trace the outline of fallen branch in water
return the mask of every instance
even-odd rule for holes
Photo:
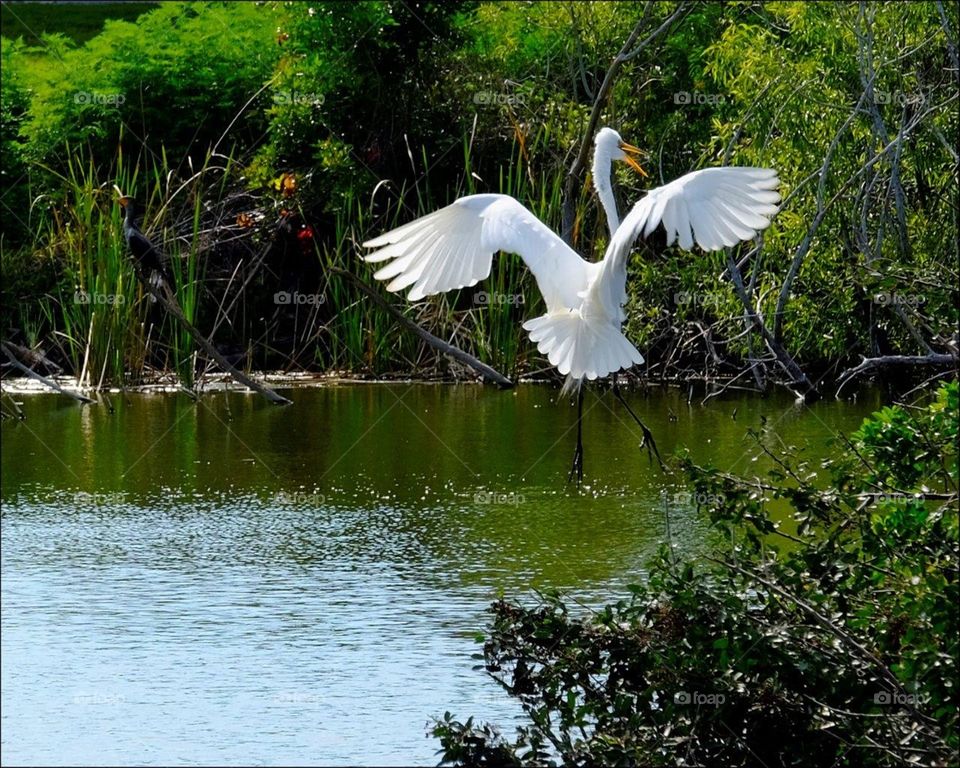
[[[225,372],[238,382],[262,395],[272,403],[285,405],[293,403],[265,385],[259,383],[230,364],[208,339],[195,328],[186,317],[169,288],[167,288],[169,295],[162,291],[149,280],[140,280],[145,288],[176,318],[199,345],[221,368]]]
[[[952,366],[956,368],[958,364],[958,358],[952,354],[942,353],[932,353],[925,355],[889,355],[871,358],[865,358],[855,367],[846,371],[840,376],[837,394],[851,380],[864,373],[875,369],[887,367],[926,367],[930,366],[943,367]]]
[[[0,342],[0,346],[6,356],[12,364],[30,378],[40,382],[45,386],[59,393],[83,403],[94,403],[94,400],[79,393],[67,390],[62,387],[53,380],[38,374],[18,359],[7,342]]]
[[[351,272],[338,268],[331,268],[331,272],[340,276],[350,279],[363,293],[380,307],[391,314],[404,326],[440,352],[454,358],[477,371],[486,379],[505,389],[514,388],[514,383],[494,369],[480,361],[471,355],[433,335],[402,314],[397,308],[393,306],[373,289]]]

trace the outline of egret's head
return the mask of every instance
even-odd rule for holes
[[[648,175],[644,170],[636,158],[645,153],[638,148],[625,142],[616,130],[608,127],[600,128],[595,138],[596,157],[598,161],[605,161],[610,162],[618,160],[624,162],[645,177]]]

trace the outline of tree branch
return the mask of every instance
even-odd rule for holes
[[[747,318],[760,333],[767,346],[774,355],[781,366],[792,379],[792,384],[800,386],[804,397],[817,394],[816,388],[782,345],[767,328],[753,306],[746,292],[740,271],[732,254],[732,250],[727,248],[727,268],[735,288],[736,293],[745,311]]]
[[[271,402],[284,405],[293,403],[287,398],[283,397],[267,386],[259,383],[233,366],[198,329],[194,327],[186,317],[171,291],[169,296],[155,286],[148,280],[140,280],[147,289],[181,324],[200,346],[221,368],[225,372],[238,382],[262,395]]]
[[[663,34],[681,17],[690,12],[692,4],[685,2],[680,2],[675,10],[662,24],[634,48],[634,44],[646,24],[652,8],[656,5],[652,0],[647,1],[640,19],[611,63],[594,101],[590,117],[577,155],[566,177],[563,194],[561,235],[564,241],[572,247],[572,235],[575,215],[575,189],[586,166],[592,140],[597,128],[601,114],[621,66],[638,55],[651,43]]]
[[[0,342],[0,347],[6,356],[12,364],[30,378],[38,381],[49,388],[59,393],[67,396],[82,403],[94,403],[94,400],[79,393],[69,391],[63,388],[53,380],[43,376],[37,373],[25,365],[15,356],[7,342]]]
[[[888,355],[871,358],[866,358],[857,366],[844,372],[840,377],[840,386],[837,392],[850,380],[868,371],[885,367],[952,367],[956,368],[958,364],[958,358],[952,354],[942,353],[931,353],[923,356],[901,355]]]
[[[440,352],[456,359],[478,372],[486,379],[506,390],[514,387],[513,382],[492,368],[471,355],[433,335],[408,318],[388,302],[373,289],[351,272],[338,268],[331,268],[330,272],[347,278],[353,282],[363,293],[380,307],[392,315],[405,327]]]

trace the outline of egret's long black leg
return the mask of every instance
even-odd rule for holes
[[[568,483],[573,479],[574,473],[576,473],[578,486],[581,484],[583,476],[583,455],[582,432],[583,401],[584,393],[583,384],[581,383],[578,393],[577,437],[577,443],[572,466],[568,478]]]
[[[622,404],[641,429],[643,433],[643,439],[640,445],[641,448],[646,447],[651,458],[655,455],[663,471],[669,471],[662,459],[651,431],[635,413],[625,399],[620,391],[617,379],[617,375],[613,373],[612,380],[612,388],[615,396]]]

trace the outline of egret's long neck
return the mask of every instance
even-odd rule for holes
[[[597,151],[594,155],[592,174],[595,188],[606,214],[611,236],[615,233],[619,226],[619,217],[612,185],[612,160],[606,153]]]

